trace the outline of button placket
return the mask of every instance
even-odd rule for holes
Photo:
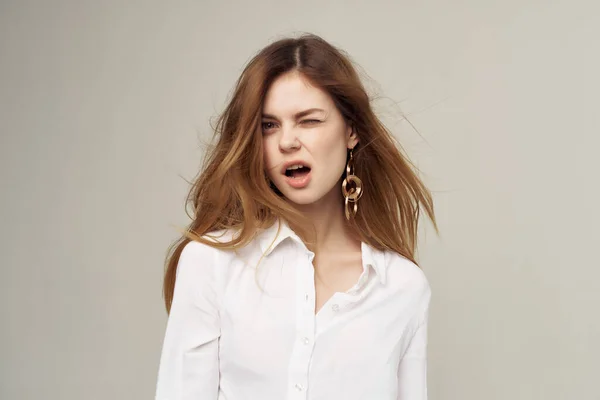
[[[296,339],[291,356],[288,375],[289,389],[288,395],[289,399],[305,399],[307,394],[308,382],[308,370],[313,351],[314,335],[314,281],[310,281],[314,279],[312,265],[312,256],[309,252],[305,257],[298,258],[305,261],[300,264],[296,270]]]

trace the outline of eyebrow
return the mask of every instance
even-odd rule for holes
[[[294,118],[297,119],[301,118],[314,112],[325,112],[325,110],[318,108],[309,108],[311,109],[304,110],[299,112],[294,115]],[[278,118],[272,115],[263,113],[262,117],[265,118],[276,119]]]

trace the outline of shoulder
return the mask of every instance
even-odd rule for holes
[[[393,251],[385,251],[385,256],[387,271],[386,287],[390,294],[390,298],[394,305],[394,309],[399,309],[403,310],[398,317],[405,318],[408,314],[413,322],[415,327],[419,326],[427,317],[431,299],[431,288],[428,280],[424,272],[417,264],[405,257]]]
[[[423,270],[417,264],[405,257],[393,251],[385,251],[384,254],[386,269],[387,280],[388,284],[393,290],[401,292],[407,295],[417,297],[428,303],[431,296],[431,288],[428,280]]]
[[[203,261],[205,262],[214,259],[219,251],[220,250],[205,243],[200,242],[193,240],[184,245],[179,258],[179,264],[199,261]]]
[[[226,243],[231,241],[235,238],[240,235],[240,230],[233,228],[226,229],[222,229],[216,230],[209,232],[202,236],[202,238],[208,241],[216,243]]]
[[[190,241],[183,247],[178,260],[176,273],[177,281],[187,280],[205,279],[214,277],[215,270],[214,267],[217,262],[218,254],[218,249],[197,241]]]
[[[197,274],[210,275],[215,272],[215,266],[225,264],[226,257],[230,251],[213,246],[209,243],[225,243],[231,240],[235,233],[231,230],[221,230],[211,232],[202,236],[202,239],[208,243],[193,240],[185,244],[181,251],[178,262],[177,275],[184,273],[189,274]]]
[[[221,249],[215,246],[212,246],[210,243],[220,244],[229,242],[239,234],[238,230],[232,229],[222,229],[209,232],[201,236],[202,239],[209,243],[204,243],[196,240],[189,241],[183,249],[181,255],[187,254],[192,256],[196,255],[212,255],[228,251],[225,249]]]
[[[201,236],[204,242],[193,240],[187,243],[183,248],[180,254],[178,268],[191,268],[202,274],[218,274],[225,273],[230,265],[239,259],[252,258],[257,251],[258,246],[255,238],[248,244],[236,248],[235,250],[231,248],[221,248],[216,245],[227,243],[238,237],[240,233],[239,229],[230,228],[228,229],[215,230]]]

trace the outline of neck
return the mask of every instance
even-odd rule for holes
[[[353,236],[347,223],[344,212],[344,208],[343,197],[339,188],[340,185],[336,185],[329,193],[317,202],[306,205],[295,205],[296,208],[303,213],[307,220],[311,222],[315,229],[316,235],[314,246],[309,246],[310,250],[314,252],[330,252],[342,248],[347,248],[350,246],[356,246],[358,242]]]

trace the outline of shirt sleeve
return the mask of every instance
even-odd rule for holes
[[[427,400],[427,341],[428,313],[426,310],[421,319],[407,350],[400,362],[398,372],[398,400]]]
[[[192,241],[185,246],[179,258],[172,304],[167,324],[160,361],[155,400],[216,400],[218,396],[219,377],[218,342],[220,335],[220,326],[219,307],[220,299],[216,276],[218,269],[216,263],[218,250],[204,244]]]

